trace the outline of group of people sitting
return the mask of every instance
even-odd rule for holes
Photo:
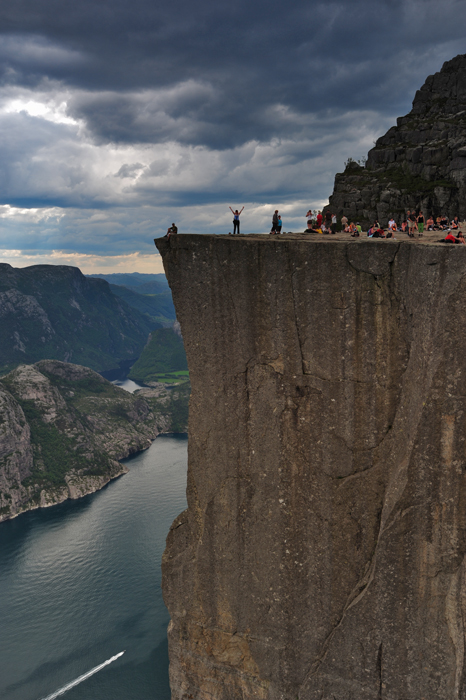
[[[413,239],[417,233],[419,237],[423,236],[425,230],[430,231],[446,231],[446,236],[437,242],[464,244],[465,240],[463,234],[459,229],[459,220],[457,215],[450,220],[447,216],[443,215],[437,217],[429,216],[426,220],[422,211],[417,212],[408,210],[401,223],[397,224],[393,216],[389,219],[387,229],[383,228],[377,220],[367,229],[367,238],[394,238],[397,232],[405,233]],[[337,217],[328,210],[323,215],[320,210],[313,212],[310,208],[306,215],[307,219],[307,228],[304,233],[332,234],[337,232]],[[360,237],[362,233],[362,228],[359,222],[350,222],[344,214],[341,218],[341,230],[353,237]]]
[[[307,229],[303,232],[306,233],[336,234],[337,230],[337,218],[336,214],[327,211],[324,216],[320,210],[313,212],[310,208],[306,214],[307,220]]]
[[[434,220],[431,216],[426,223],[427,230],[433,230],[431,231],[439,230],[458,229],[459,225],[458,216],[454,217],[450,222],[446,216],[438,217]]]

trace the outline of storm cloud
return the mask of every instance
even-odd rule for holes
[[[223,231],[231,224],[228,205],[245,205],[243,230],[267,230],[271,211],[278,205],[285,214],[284,227],[301,229],[308,206],[322,206],[332,190],[334,176],[348,157],[361,158],[400,115],[409,111],[414,94],[428,75],[464,49],[463,28],[466,10],[460,0],[377,0],[259,2],[207,2],[128,0],[64,2],[60,0],[5,0],[0,7],[0,192],[0,230],[3,249],[76,252],[114,255],[149,250],[153,237],[162,234],[173,219],[192,231]]]

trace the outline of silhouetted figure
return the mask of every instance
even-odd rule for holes
[[[168,228],[166,236],[167,240],[171,235],[175,235],[178,233],[178,229],[174,222],[171,226],[172,227]]]

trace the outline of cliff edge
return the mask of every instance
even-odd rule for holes
[[[464,626],[466,599],[466,378],[464,352],[466,340],[466,248],[380,241],[332,242],[244,237],[180,236],[155,241],[162,256],[183,333],[192,386],[189,432],[188,509],[173,522],[163,560],[163,592],[170,614],[169,643],[172,696],[175,700],[299,699],[314,700],[452,700],[466,693]]]

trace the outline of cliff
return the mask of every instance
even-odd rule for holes
[[[392,215],[399,221],[401,216],[412,209],[436,216],[444,214],[450,217],[459,216],[461,221],[466,219],[466,55],[460,55],[443,65],[441,71],[428,77],[422,87],[416,92],[411,113],[397,119],[397,125],[377,140],[375,147],[369,151],[365,166],[349,161],[344,173],[336,174],[333,194],[330,196],[328,209],[340,216],[344,214],[351,220],[371,223],[377,218],[384,226]]]
[[[113,385],[88,368],[57,361],[44,360],[31,366],[22,365],[0,380],[0,521],[34,508],[48,506],[70,498],[74,499],[100,489],[112,479],[128,471],[127,467],[118,461],[137,451],[148,448],[158,433],[172,430],[172,424],[180,422],[178,414],[173,418],[163,395],[154,403],[138,395],[133,395]]]
[[[31,364],[43,359],[54,359],[82,364],[99,371],[117,367],[120,361],[136,359],[146,343],[149,332],[154,330],[154,322],[112,294],[109,284],[103,280],[84,277],[78,268],[66,266],[40,265],[18,269],[0,262],[0,321],[2,328],[0,339],[0,372],[6,372],[20,364]]]
[[[466,375],[464,357],[466,337],[466,251],[465,247],[373,241],[331,242],[307,239],[181,235],[155,242],[161,252],[183,334],[192,385],[189,426],[188,508],[172,523],[163,560],[163,592],[171,617],[169,629],[170,675],[173,699],[220,700],[254,699],[359,700],[451,700],[465,697],[466,515]]]

